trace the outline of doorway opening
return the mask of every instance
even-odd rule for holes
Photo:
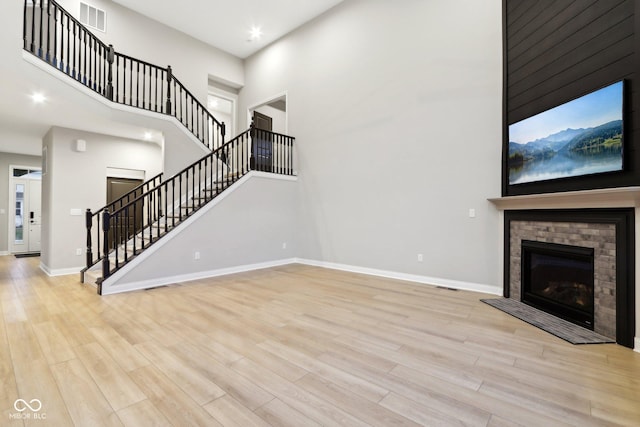
[[[275,133],[284,134],[288,134],[288,107],[287,93],[283,93],[265,101],[248,108],[247,117],[248,123],[254,122],[257,128],[258,123],[255,122],[255,112],[259,113],[263,117],[269,117],[271,124],[271,129],[263,129],[265,130],[269,130]]]
[[[117,245],[124,243],[125,236],[130,236],[142,230],[144,221],[142,204],[137,203],[130,208],[127,207],[130,202],[138,198],[143,194],[142,188],[138,188],[144,183],[144,179],[132,178],[123,178],[107,176],[106,180],[107,190],[107,205],[113,205],[113,210],[116,211],[125,208],[125,214],[119,222],[111,225],[108,237],[108,247],[113,248]],[[119,241],[114,241],[114,235],[120,236]],[[121,198],[126,195],[130,195],[125,199]]]
[[[9,165],[10,180],[9,203],[10,207],[9,226],[9,252],[13,254],[35,254],[40,252],[41,248],[41,204],[42,172],[41,168]]]
[[[217,120],[225,125],[225,141],[231,140],[238,134],[237,111],[239,87],[231,86],[226,82],[213,76],[209,76],[208,83],[208,88],[207,107],[209,111]]]
[[[286,135],[288,126],[287,109],[287,94],[283,93],[269,100],[253,106],[248,109],[248,121],[253,124],[251,136],[251,150],[250,167],[254,170],[268,172],[272,172],[274,168],[273,163],[274,156],[278,156],[278,147],[273,146],[278,134]]]

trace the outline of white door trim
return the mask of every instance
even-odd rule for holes
[[[7,243],[8,253],[11,254],[16,253],[14,246],[15,228],[15,202],[14,179],[32,179],[30,178],[21,178],[13,176],[15,169],[24,169],[43,172],[41,167],[30,166],[10,164],[9,167],[9,185],[8,183],[9,207],[7,229]]]

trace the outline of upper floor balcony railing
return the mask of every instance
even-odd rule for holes
[[[23,22],[23,48],[96,93],[116,103],[173,116],[193,134],[208,150],[213,150],[223,145],[225,140],[225,124],[217,120],[173,74],[171,66],[162,67],[126,55],[116,51],[112,45],[107,45],[100,40],[54,0],[25,0]]]

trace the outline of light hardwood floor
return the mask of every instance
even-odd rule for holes
[[[640,425],[640,354],[616,345],[573,346],[478,301],[483,295],[305,266],[295,265],[100,298],[93,288],[80,284],[77,275],[49,278],[38,269],[39,258],[0,257],[0,425],[5,426],[141,426],[162,425],[185,426],[288,426],[375,425],[572,426]],[[16,402],[18,398],[41,408],[37,413]]]

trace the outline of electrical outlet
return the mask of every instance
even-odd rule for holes
[[[78,256],[82,255],[82,250],[81,248],[77,248],[76,251],[76,255]]]
[[[194,258],[195,260],[199,260],[200,258],[200,253],[199,251],[195,251],[194,254]]]
[[[476,210],[474,208],[470,208],[468,214],[470,218],[475,218],[476,216]]]
[[[417,258],[418,262],[423,262],[423,254],[417,254]]]
[[[282,243],[282,248],[283,250],[287,248],[287,243],[285,242]]]

